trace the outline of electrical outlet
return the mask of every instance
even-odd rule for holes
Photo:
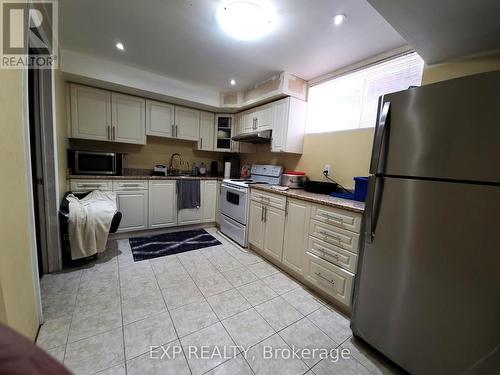
[[[330,164],[326,164],[323,169],[323,172],[327,171],[325,172],[327,172],[326,175],[329,176],[331,175],[331,166]]]

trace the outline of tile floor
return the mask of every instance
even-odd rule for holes
[[[87,266],[58,274],[46,275],[41,280],[42,297],[45,321],[40,330],[37,343],[76,374],[309,374],[385,374],[397,371],[383,359],[353,338],[346,318],[300,284],[254,253],[234,245],[216,232],[215,228],[208,229],[223,245],[134,263],[128,240],[109,240],[107,251],[99,256],[97,261]],[[351,358],[335,362],[319,358],[263,359],[265,346],[277,349],[294,347],[302,349],[349,349]],[[211,358],[200,358],[201,346],[228,352]],[[151,358],[150,346],[161,346],[162,359]],[[247,350],[246,355],[241,349],[234,349],[238,344]]]

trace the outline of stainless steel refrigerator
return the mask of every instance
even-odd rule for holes
[[[351,327],[355,336],[362,339],[407,371],[414,374],[456,374],[479,369],[500,374],[500,71],[496,71],[442,82],[387,95],[380,98],[370,170],[369,189],[363,223],[359,262],[355,282]]]

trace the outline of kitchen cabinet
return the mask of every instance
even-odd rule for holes
[[[175,106],[175,116],[174,137],[180,139],[195,141],[199,141],[200,131],[200,111],[194,109],[183,107]]]
[[[176,182],[175,180],[160,180],[156,181],[149,181],[149,228],[158,228],[176,226],[177,224],[177,205]]]
[[[145,99],[137,97],[70,83],[69,88],[68,109],[71,133],[69,138],[89,139],[125,143],[146,144],[145,127]]]
[[[256,144],[247,143],[243,142],[231,141],[231,152],[240,153],[256,153]],[[241,129],[243,125],[242,124],[243,119],[241,114],[239,114],[234,117],[234,123],[232,136],[238,135],[242,133]]]
[[[274,103],[274,117],[272,138],[271,145],[271,152],[281,152],[302,154],[307,110],[307,103],[301,100],[291,97],[283,99]]]
[[[215,222],[216,220],[217,193],[217,181],[213,180],[207,180],[201,181],[202,189],[202,220],[204,223],[211,222]]]
[[[275,259],[280,262],[282,261],[283,243],[285,220],[285,211],[274,208],[270,206],[264,205],[264,215],[263,215],[265,226],[264,241],[262,250]]]
[[[173,137],[173,128],[175,121],[175,106],[170,104],[151,100],[146,100],[146,135],[162,137]]]
[[[97,180],[84,179],[80,180],[72,179],[70,182],[70,191],[74,193],[83,193],[94,190],[109,191],[113,191],[112,181],[107,180],[95,179]]]
[[[224,152],[234,152],[232,148],[232,143],[231,138],[234,133],[234,115],[215,114],[215,130],[214,134],[215,144],[215,151]]]
[[[269,194],[260,192],[256,196],[252,191],[250,206],[250,217],[249,242],[254,246],[273,258],[280,262],[282,261],[283,241],[285,221],[285,206],[282,207],[270,204],[275,196],[274,194]]]
[[[142,144],[146,144],[145,127],[145,99],[123,94],[113,93],[111,94],[112,102],[112,140],[116,142],[127,143]]]
[[[311,207],[309,203],[297,199],[287,198],[286,215],[283,245],[283,264],[297,273],[302,275],[304,271],[305,261],[305,250],[307,246],[307,242],[309,233],[309,226]]]
[[[273,129],[274,113],[274,103],[268,103],[270,104],[263,105],[244,112],[242,113],[241,118],[241,133],[246,133],[258,131],[271,130]]]
[[[215,116],[213,113],[205,112],[200,112],[200,135],[197,146],[197,150],[209,151],[214,151],[215,127]]]
[[[219,181],[217,181],[216,188],[216,213],[215,222],[220,225],[221,221],[221,207],[220,209],[222,197],[221,195],[222,193],[221,186],[221,182]]]
[[[71,125],[71,137],[75,138],[106,141],[111,140],[111,93],[108,91],[80,85],[70,84],[67,89],[69,106],[68,113]]]
[[[263,248],[264,239],[265,225],[263,217],[264,211],[264,205],[252,200],[250,203],[249,233],[249,243],[259,249]]]
[[[124,190],[122,191],[116,191],[117,207],[122,214],[122,219],[117,232],[123,232],[139,230],[144,230],[148,228],[148,190]]]

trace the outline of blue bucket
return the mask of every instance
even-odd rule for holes
[[[356,177],[354,178],[355,184],[354,199],[358,201],[360,201],[365,202],[368,188],[368,177]]]

